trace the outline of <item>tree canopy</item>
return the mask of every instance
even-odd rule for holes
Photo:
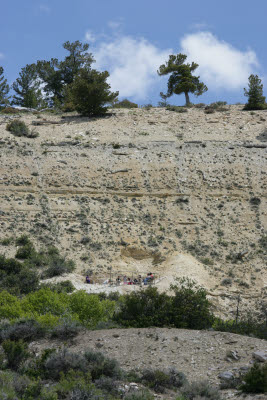
[[[187,107],[190,103],[189,93],[199,96],[208,90],[207,86],[199,80],[200,76],[194,76],[193,73],[199,66],[194,62],[185,64],[187,57],[186,55],[180,53],[176,55],[170,55],[168,61],[164,64],[159,67],[158,74],[161,76],[166,75],[170,75],[168,82],[168,86],[167,97],[171,97],[174,93],[178,95],[184,93],[186,100]]]
[[[0,66],[0,106],[7,106],[5,105],[9,104],[9,99],[8,94],[10,89],[8,84],[7,83],[7,79],[5,79],[4,75],[4,71],[3,67]]]
[[[38,77],[36,66],[35,64],[29,64],[22,68],[19,76],[13,84],[12,87],[16,94],[13,96],[12,105],[17,105],[22,107],[33,108],[39,108],[45,106],[45,104],[40,87],[40,80]]]
[[[265,98],[263,95],[263,85],[261,79],[256,75],[251,74],[249,77],[249,82],[248,87],[249,85],[248,91],[245,87],[244,90],[244,95],[248,97],[248,101],[244,108],[247,110],[258,110],[267,108],[267,106],[265,102]]]
[[[73,83],[68,86],[67,97],[69,103],[73,105],[73,108],[85,116],[98,115],[106,112],[108,104],[112,103],[117,97],[119,93],[110,91],[110,86],[106,81],[110,74],[107,71],[101,72],[87,68],[82,68],[74,78]]]
[[[53,58],[49,61],[41,60],[43,61],[37,61],[37,69],[39,76],[44,83],[44,90],[52,104],[63,104],[66,90],[66,86],[71,84],[81,68],[89,68],[94,61],[92,54],[88,53],[89,45],[87,44],[83,44],[79,41],[71,42],[68,41],[63,44],[63,48],[69,52],[63,61],[59,61],[57,58]]]

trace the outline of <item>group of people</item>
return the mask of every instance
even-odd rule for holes
[[[122,279],[120,276],[117,277],[116,282],[117,285],[120,285],[121,283],[126,285],[142,285],[142,282],[145,286],[146,285],[153,282],[154,278],[154,276],[152,273],[148,273],[146,277],[144,278],[140,275],[139,274],[137,278],[133,278],[127,277],[125,274]]]
[[[119,285],[123,284],[126,285],[142,285],[142,284],[146,285],[151,284],[154,280],[154,276],[152,272],[148,273],[146,277],[144,278],[143,279],[141,275],[138,275],[138,277],[134,278],[127,277],[125,274],[123,277],[119,276],[116,279],[116,284]],[[93,282],[91,278],[90,278],[88,274],[85,279],[85,282],[88,284],[92,284]],[[109,278],[102,283],[106,284],[110,283],[110,282]]]

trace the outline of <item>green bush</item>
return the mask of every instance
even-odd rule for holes
[[[118,311],[114,316],[114,320],[120,324],[127,327],[143,327],[158,326],[160,327],[170,325],[169,312],[171,305],[171,298],[164,293],[159,293],[156,287],[149,287],[146,289],[137,291],[123,297]]]
[[[207,257],[203,257],[205,258],[200,258],[200,261],[205,265],[209,266],[213,266],[214,264],[213,260]]]
[[[206,106],[206,104],[204,103],[198,103],[193,105],[195,106],[193,107],[198,108],[205,108]]]
[[[94,381],[95,386],[99,389],[100,389],[105,393],[109,395],[116,396],[116,398],[120,398],[121,396],[121,391],[119,386],[119,382],[117,382],[112,378],[104,376],[103,376],[98,379]]]
[[[10,340],[15,341],[23,340],[28,342],[41,337],[44,335],[44,331],[38,322],[34,320],[30,319],[21,319],[17,321],[12,323],[8,322],[0,324],[0,341]]]
[[[6,107],[2,109],[1,112],[3,114],[18,114],[22,111],[17,109],[17,108],[10,107]]]
[[[265,235],[263,235],[259,240],[259,245],[263,250],[267,252],[267,234]]]
[[[171,105],[167,105],[166,108],[166,110],[171,111],[177,112],[180,113],[184,113],[188,112],[188,109],[184,107]]]
[[[15,296],[12,295],[5,290],[1,291],[0,292],[0,318],[3,319],[12,319],[19,318],[23,316],[23,310],[21,306],[20,300]]]
[[[155,397],[149,391],[143,390],[139,390],[141,391],[135,391],[137,392],[130,393],[125,396],[125,400],[153,400]]]
[[[177,279],[177,284],[171,286],[171,288],[174,293],[172,300],[172,307],[170,311],[171,321],[176,328],[197,329],[206,329],[212,326],[214,319],[214,317],[211,311],[211,304],[207,297],[207,293],[205,289],[196,285],[196,283],[187,278]]]
[[[50,314],[57,316],[61,316],[66,314],[68,310],[69,302],[69,296],[63,293],[59,294],[47,288],[44,288],[32,293],[29,293],[26,297],[21,300],[21,306],[25,313],[30,313],[34,316]]]
[[[167,374],[160,370],[145,370],[142,375],[141,380],[143,384],[147,385],[155,391],[155,392],[160,393],[164,393],[166,388],[170,387],[169,378]]]
[[[37,252],[32,243],[26,235],[23,235],[16,239],[16,245],[19,247],[15,255],[16,259],[8,259],[0,255],[0,287],[5,288],[15,294],[27,294],[37,289],[39,285],[39,278],[40,274],[35,269],[43,266],[44,270],[41,276],[44,278],[48,278],[72,272],[75,268],[75,264],[72,260],[68,260],[64,257],[60,255],[58,250],[52,246],[45,251]],[[59,292],[71,293],[75,289],[70,281],[54,284],[46,285]],[[16,260],[17,259],[25,261],[23,263]]]
[[[16,253],[15,258],[20,259],[27,259],[31,258],[34,254],[35,250],[33,245],[30,243],[29,243],[22,246],[18,249]]]
[[[31,242],[28,236],[24,234],[20,236],[21,237],[16,238],[15,244],[17,245],[15,246],[24,246],[30,244],[31,244]]]
[[[18,120],[14,120],[12,121],[6,125],[6,129],[12,133],[16,136],[23,136],[27,137],[30,132],[29,129],[25,123],[25,122]]]
[[[112,292],[108,293],[104,292],[97,293],[98,297],[99,295],[100,300],[104,300],[108,299],[109,300],[118,302],[120,300],[121,296],[121,295],[117,290],[116,292]]]
[[[116,360],[105,357],[102,353],[93,351],[91,350],[87,350],[84,355],[85,358],[88,364],[89,368],[93,381],[101,378],[102,376],[119,379],[123,376],[123,372],[120,367]]]
[[[13,239],[14,238],[10,237],[8,238],[3,238],[1,241],[1,245],[5,246],[9,246],[11,243],[12,245]]]
[[[18,399],[18,394],[15,388],[15,382],[18,383],[19,379],[18,380],[18,375],[13,372],[9,371],[0,371],[0,398],[4,400],[9,400]],[[22,391],[23,392],[25,388],[23,384]]]
[[[150,370],[148,369],[143,371],[141,378],[141,382],[154,390],[159,393],[164,393],[166,388],[173,389],[180,388],[187,383],[185,375],[181,372],[176,371],[175,369],[171,369],[167,372],[159,370]]]
[[[94,384],[92,384],[91,379],[90,373],[85,374],[78,371],[71,371],[66,374],[62,374],[60,381],[56,386],[58,395],[60,399],[81,400],[105,400],[110,397],[104,396],[102,392],[96,388]]]
[[[108,400],[123,398],[130,400],[151,400],[155,397],[146,390],[125,394],[121,386],[130,382],[129,378],[121,369],[116,361],[105,357],[103,354],[89,350],[83,354],[72,353],[64,348],[57,351],[54,349],[47,349],[37,356],[33,354],[28,358],[27,347],[23,342],[13,342],[13,344],[5,344],[8,367],[16,370],[18,372],[8,371],[0,371],[0,398],[8,400],[33,400],[37,399],[42,400],[61,400],[65,399],[74,400]],[[179,385],[173,386],[171,382],[177,382],[177,373],[167,373],[167,380],[163,379],[160,370],[155,382],[154,376],[146,382],[150,384],[153,380],[157,388],[157,380],[160,380],[167,387],[174,389],[181,386],[180,380]],[[28,361],[21,365],[26,360]]]
[[[125,108],[129,109],[134,108],[138,108],[138,104],[132,102],[127,99],[126,99],[119,101],[114,104],[113,107],[114,108]]]
[[[7,288],[10,292],[18,295],[21,294],[27,294],[35,290],[37,290],[39,283],[39,277],[37,272],[33,270],[32,270],[24,265],[22,265],[19,273],[17,274],[12,274],[7,276],[1,283],[2,286]]]
[[[40,326],[41,328],[45,330],[45,332],[49,331],[50,332],[59,324],[60,318],[60,317],[49,312],[45,314],[39,315],[36,313],[35,312],[34,317],[37,322]]]
[[[12,121],[6,125],[6,129],[16,136],[21,137],[34,138],[38,137],[39,133],[34,130],[30,131],[26,124],[22,121],[18,120],[14,120]]]
[[[261,322],[256,320],[249,315],[247,317],[242,319],[239,321],[230,320],[224,321],[218,318],[215,319],[212,326],[214,330],[224,332],[229,332],[244,335],[250,336],[252,335],[258,338],[267,340],[267,326],[265,322]]]
[[[232,285],[232,279],[230,278],[225,278],[221,281],[221,285],[225,286]]]
[[[43,278],[51,278],[57,276],[59,276],[66,273],[70,273],[74,271],[75,267],[75,263],[71,260],[67,260],[63,257],[57,254],[54,254],[49,256],[48,261],[48,266],[46,270],[42,275]]]
[[[213,108],[209,108],[209,106],[205,107],[205,111],[204,109],[205,114],[210,114],[215,113],[215,109]]]
[[[123,327],[116,322],[111,320],[107,320],[109,321],[101,321],[96,324],[93,329],[96,330],[116,329],[119,329]]]
[[[7,340],[2,343],[2,345],[7,361],[7,367],[14,370],[18,370],[22,361],[26,360],[28,358],[29,354],[27,350],[27,346],[26,343],[21,340],[17,341]]]
[[[217,388],[211,386],[208,382],[204,381],[199,381],[201,382],[192,382],[191,384],[187,384],[180,389],[182,394],[183,395],[185,400],[203,399],[204,400],[218,400],[222,399]]]
[[[227,102],[223,101],[218,101],[213,103],[212,103],[205,107],[205,113],[212,113],[216,111],[227,111],[228,109],[229,108],[225,107],[227,104]]]
[[[30,259],[35,257],[36,253],[34,248],[31,242],[22,237],[21,246],[18,250],[16,256],[21,259],[27,260],[27,262],[22,263],[17,260],[12,258],[10,259],[0,255],[0,288],[8,290],[10,293],[19,295],[22,294],[26,294],[32,291],[36,290],[39,284],[39,277],[37,272],[32,267],[36,266],[29,262]]]
[[[62,374],[66,374],[71,371],[75,371],[88,372],[88,364],[86,360],[82,355],[70,352],[65,349],[57,352],[53,352],[44,362],[44,369],[45,377],[51,379],[55,380],[59,380]]]
[[[173,297],[163,293],[159,293],[156,287],[152,287],[132,293],[128,295],[122,296],[119,302],[119,308],[113,317],[115,321],[124,326],[131,327],[146,327],[155,326],[159,327],[168,326],[172,326],[177,328],[198,329],[205,329],[212,326],[214,318],[211,312],[211,304],[207,298],[207,292],[202,288],[196,286],[194,282],[187,279],[181,279],[176,285],[172,285],[171,289],[174,293]]]
[[[267,393],[267,363],[262,364],[264,365],[255,364],[247,373],[243,378],[244,384],[240,386],[242,391],[248,393]]]
[[[78,291],[70,295],[65,292],[58,292],[44,286],[43,288],[27,294],[20,299],[3,290],[0,294],[0,318],[13,319],[22,318],[33,319],[39,324],[41,328],[47,331],[52,329],[52,335],[59,337],[68,337],[73,336],[78,333],[80,324],[88,327],[93,328],[100,322],[104,323],[110,321],[114,312],[116,302],[108,300],[102,300],[96,295],[90,295],[83,291]]]
[[[3,272],[4,273],[7,275],[12,274],[16,274],[20,272],[22,264],[16,260],[15,259],[11,259],[5,258],[5,256],[0,255],[0,269],[2,273],[1,276],[2,280],[4,276]]]
[[[79,321],[84,325],[88,327],[94,327],[98,322],[103,321],[108,321],[113,314],[115,307],[115,303],[109,300],[105,300],[101,301],[98,296],[93,294],[91,295],[87,294],[85,291],[81,290],[74,293],[69,296],[69,306],[72,313],[76,315]]]
[[[51,337],[54,338],[67,339],[75,337],[81,330],[81,326],[77,321],[73,320],[70,318],[63,318],[58,320],[57,325],[52,328],[51,333]]]
[[[32,381],[25,390],[23,396],[23,400],[36,400],[34,399],[43,400],[58,400],[58,397],[54,390],[54,388],[44,388],[42,383],[41,380],[35,380],[37,381]]]
[[[46,283],[41,285],[42,287],[47,288],[54,291],[58,293],[72,293],[75,289],[75,287],[70,280],[65,280],[67,281],[63,281],[55,283]]]
[[[107,111],[107,104],[114,102],[118,95],[118,92],[111,93],[110,86],[106,81],[110,74],[107,71],[101,72],[91,69],[81,68],[75,77],[73,83],[69,85],[68,94],[68,100],[72,103],[75,110],[85,116],[95,116],[103,114]]]
[[[146,104],[142,105],[142,108],[146,110],[149,110],[154,107],[153,106],[151,103]]]
[[[227,103],[226,101],[217,101],[212,103],[209,105],[215,108],[219,108],[228,104]]]
[[[55,352],[53,352],[47,356],[43,357],[41,370],[42,370],[45,377],[54,380],[59,380],[62,374],[66,375],[72,371],[75,371],[79,373],[89,373],[93,381],[97,380],[104,376],[109,378],[118,379],[122,377],[123,373],[116,360],[107,358],[101,353],[89,350],[82,354],[73,353],[65,349]]]

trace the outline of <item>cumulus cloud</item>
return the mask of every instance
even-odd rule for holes
[[[85,40],[93,44],[92,50],[96,61],[95,68],[102,70],[108,70],[110,74],[109,81],[113,91],[119,90],[121,97],[133,97],[136,101],[146,99],[156,88],[158,93],[163,89],[159,87],[166,83],[166,77],[160,78],[157,74],[158,67],[167,61],[170,54],[175,54],[181,52],[188,56],[188,61],[194,61],[198,63],[199,67],[196,72],[207,85],[210,90],[239,90],[247,85],[249,74],[257,72],[259,65],[255,52],[251,50],[242,51],[234,47],[230,43],[220,40],[209,31],[201,31],[190,33],[181,38],[178,49],[161,49],[144,38],[134,38],[130,36],[123,35],[121,28],[122,21],[111,21],[107,24],[110,30],[109,35],[104,32],[98,34],[88,30],[85,35]]]
[[[109,42],[103,42],[98,45],[94,51],[94,55],[96,60],[96,68],[103,70],[106,69],[110,72],[109,82],[113,90],[119,90],[121,97],[133,97],[137,99],[144,99],[148,94],[153,85],[158,83],[157,69],[161,64],[165,62],[172,51],[167,49],[163,50],[160,49],[143,38],[137,39],[126,36],[116,37]]]
[[[92,31],[88,30],[87,32],[86,30],[85,37],[85,41],[89,42],[90,43],[94,43],[96,41],[96,37],[94,33]]]
[[[118,30],[122,27],[123,21],[121,18],[120,20],[116,21],[109,21],[108,24],[109,28],[111,28],[113,30]]]
[[[254,71],[259,65],[255,52],[251,50],[243,51],[243,52],[235,48],[229,43],[222,41],[217,38],[210,32],[198,32],[196,33],[189,34],[182,38],[181,43],[181,52],[188,55],[188,60],[197,62],[199,65],[197,72],[210,89],[227,89],[232,90],[239,89],[247,84],[249,74],[256,72]]]

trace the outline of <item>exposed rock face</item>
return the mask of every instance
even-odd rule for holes
[[[1,238],[26,232],[39,244],[45,246],[53,243],[77,261],[78,272],[90,268],[99,274],[105,275],[110,266],[117,272],[147,272],[151,270],[170,281],[176,276],[190,275],[210,290],[215,303],[226,315],[236,307],[236,295],[241,292],[241,309],[263,299],[266,281],[266,152],[262,138],[267,126],[264,110],[256,113],[241,112],[241,106],[230,106],[229,111],[207,115],[200,109],[190,109],[188,113],[182,114],[159,109],[118,110],[111,116],[100,119],[69,117],[63,118],[48,114],[43,121],[30,114],[21,118],[29,125],[36,121],[45,122],[36,127],[40,134],[36,139],[17,138],[5,130],[6,118],[0,116],[0,189]],[[8,248],[4,247],[0,251],[10,254]]]
[[[160,252],[155,251],[151,249],[145,249],[134,247],[127,247],[121,249],[121,255],[128,258],[132,258],[135,260],[137,260],[152,259],[154,264],[158,264],[161,260],[161,256]]]

